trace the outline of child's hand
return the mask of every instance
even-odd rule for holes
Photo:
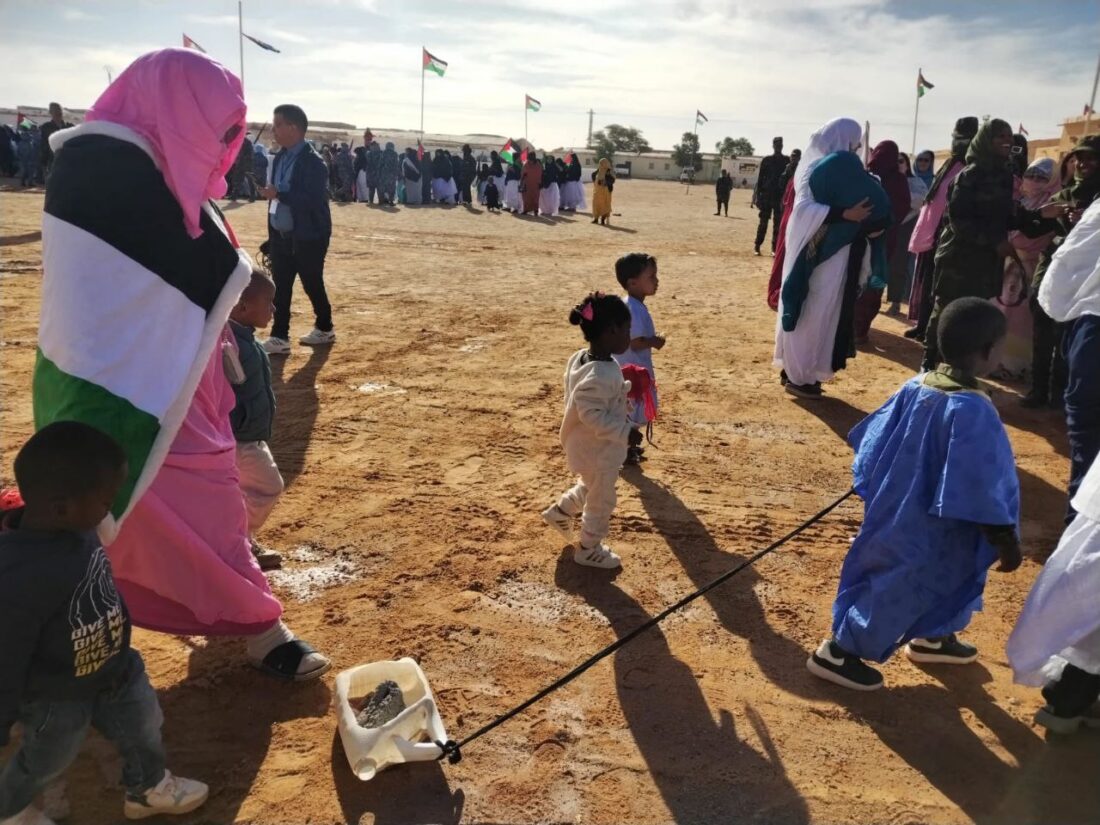
[[[1000,562],[996,569],[999,572],[1009,573],[1014,571],[1022,564],[1022,552],[1018,541],[1013,538],[1012,542],[999,545],[997,548],[1000,555]]]
[[[663,336],[657,335],[652,338],[652,348],[659,350],[663,348],[666,342],[666,338]]]

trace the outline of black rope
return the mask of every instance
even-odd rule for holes
[[[452,764],[458,763],[462,757],[461,749],[527,709],[542,699],[574,680],[600,661],[618,650],[677,611],[728,580],[763,557],[779,548],[821,520],[854,494],[854,489],[849,491],[784,536],[690,594],[686,596],[592,656],[527,700],[493,720],[459,741],[434,742],[442,750],[438,760],[446,759]]]

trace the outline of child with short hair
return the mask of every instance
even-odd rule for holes
[[[975,297],[953,301],[942,313],[938,330],[939,352],[946,363],[907,382],[885,405],[858,424],[848,437],[856,453],[853,467],[854,487],[865,503],[864,522],[844,561],[833,611],[833,634],[810,656],[806,666],[815,676],[855,690],[873,690],[883,686],[882,674],[863,661],[884,662],[904,643],[908,659],[922,663],[966,664],[977,659],[978,649],[957,639],[956,633],[968,625],[973,612],[979,610],[988,568],[1000,558],[999,572],[1015,571],[1022,559],[1016,528],[1019,520],[1019,485],[1011,446],[994,404],[977,378],[997,366],[1006,332],[1005,316],[991,303]]]
[[[658,405],[652,350],[661,350],[667,340],[656,332],[653,320],[645,304],[646,298],[656,294],[659,284],[656,258],[646,253],[632,252],[619,258],[615,264],[616,278],[627,294],[622,299],[631,314],[630,345],[626,351],[614,357],[620,367],[634,365],[644,368],[650,376],[654,415]],[[650,423],[643,404],[635,404],[631,414],[632,428],[629,439],[626,464],[637,464],[644,459],[642,430]]]
[[[209,795],[206,784],[174,776],[166,770],[161,735],[162,713],[139,653],[130,647],[131,626],[127,609],[116,589],[109,561],[95,532],[126,479],[128,465],[123,450],[111,437],[83,423],[63,421],[48,425],[27,441],[16,457],[14,470],[24,507],[6,513],[0,537],[0,647],[5,653],[0,673],[0,746],[7,743],[13,722],[22,722],[23,740],[0,774],[0,821],[5,825],[49,825],[50,820],[31,803],[36,795],[65,771],[76,755],[90,725],[117,746],[123,759],[124,815],[133,820],[163,813],[182,814],[199,808]]]
[[[623,353],[630,344],[631,317],[626,305],[618,298],[597,292],[590,295],[570,312],[570,324],[579,325],[589,346],[576,352],[568,361],[565,373],[565,409],[560,434],[569,469],[579,476],[578,482],[542,513],[543,519],[568,539],[572,539],[574,518],[581,516],[580,542],[573,559],[580,565],[609,569],[621,567],[621,559],[604,544],[616,499],[615,485],[626,454],[630,426],[627,409],[629,382],[625,382],[613,356]]]
[[[276,569],[281,565],[281,554],[257,544],[254,535],[266,521],[284,489],[284,482],[269,447],[276,404],[271,384],[271,369],[267,353],[255,337],[256,330],[267,327],[271,322],[274,310],[275,283],[263,270],[255,269],[250,280],[230,314],[229,323],[237,345],[236,364],[228,363],[226,372],[235,393],[236,405],[230,414],[230,422],[237,441],[237,461],[240,487],[246,506],[253,554],[262,570]]]

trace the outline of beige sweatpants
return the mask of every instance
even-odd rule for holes
[[[581,515],[581,544],[586,547],[591,547],[604,539],[609,531],[609,524],[616,502],[616,483],[620,472],[616,469],[586,473],[579,477],[577,483],[559,498],[558,507],[569,516]]]
[[[273,509],[284,489],[284,482],[267,443],[263,441],[237,443],[237,463],[239,474],[239,484],[246,506],[250,534],[261,528]]]

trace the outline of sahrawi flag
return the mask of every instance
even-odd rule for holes
[[[256,38],[242,32],[242,36],[248,39],[265,50],[271,51],[277,53],[281,53],[280,50],[269,44]]]
[[[697,110],[696,121],[696,125],[703,122],[709,122],[708,118],[704,115],[701,111]]]
[[[541,108],[541,102],[529,95],[525,95],[525,105],[527,110],[538,112]]]
[[[183,32],[182,38],[183,40],[183,47],[193,49],[203,53],[207,53],[205,49]]]
[[[442,77],[444,75],[448,65],[445,61],[439,59],[423,48],[422,68],[426,71],[431,71]]]
[[[251,266],[213,206],[207,204],[200,216],[201,240],[191,239],[183,223],[180,208],[137,135],[125,136],[107,130],[109,124],[85,123],[54,136],[53,149],[81,135],[106,135],[119,139],[83,142],[57,153],[50,179],[56,183],[46,200],[42,222],[43,273],[37,355],[33,381],[33,410],[36,430],[59,420],[78,420],[111,435],[126,452],[130,472],[100,530],[103,540],[112,541],[120,524],[154,481],[184,420],[198,386],[220,345],[229,313],[250,278]],[[99,208],[103,193],[117,188],[148,193],[134,202],[117,202],[110,221]]]
[[[510,138],[499,152],[499,157],[506,163],[511,164],[514,162],[516,155],[516,147]]]
[[[934,85],[925,79],[921,69],[918,70],[917,89],[918,98],[923,97],[927,89],[933,89]]]
[[[1029,136],[1029,133],[1021,122],[1018,129],[1018,134],[1025,136]]]

